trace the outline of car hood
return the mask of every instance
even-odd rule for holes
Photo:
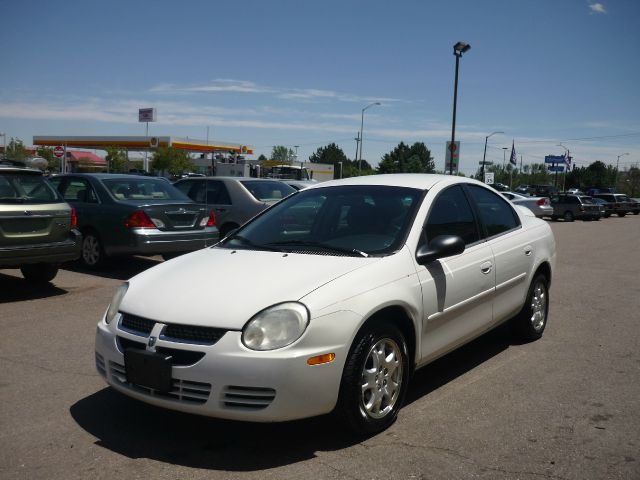
[[[128,291],[120,307],[120,311],[163,322],[207,326],[239,330],[252,316],[269,306],[287,301],[296,301],[318,288],[350,272],[377,262],[380,258],[331,256],[274,252],[207,248],[160,264],[132,278]]]

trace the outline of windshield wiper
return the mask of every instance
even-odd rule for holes
[[[357,249],[334,246],[319,242],[312,241],[296,240],[290,240],[286,241],[270,243],[266,245],[275,246],[298,246],[305,247],[316,248],[324,250],[345,253],[354,254],[358,255],[362,257],[366,257],[370,256],[366,253]]]
[[[241,235],[237,234],[233,234],[223,240],[225,244],[232,240],[237,240],[246,246],[257,250],[280,251],[280,250],[267,245],[261,244],[257,244],[245,237]]]

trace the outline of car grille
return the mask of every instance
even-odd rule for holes
[[[170,324],[164,330],[161,337],[163,339],[181,342],[208,345],[214,345],[226,332],[226,330],[216,328],[175,324]]]
[[[223,402],[226,407],[234,409],[249,410],[260,410],[269,406],[275,398],[276,392],[273,388],[254,387],[232,386],[226,386],[223,392]]]
[[[164,340],[183,343],[189,343],[203,345],[214,345],[225,334],[227,330],[211,327],[207,327],[177,324],[166,324],[160,338]],[[130,333],[141,336],[148,336],[151,332],[156,322],[152,320],[125,313],[123,313],[119,328]]]
[[[141,334],[146,335],[150,334],[152,330],[155,323],[155,321],[144,318],[132,315],[126,314],[122,314],[122,318],[120,324],[121,328],[135,334]]]
[[[211,384],[207,383],[190,381],[172,378],[172,391],[165,393],[159,392],[149,388],[127,382],[125,370],[124,366],[110,360],[109,365],[110,374],[113,381],[121,386],[133,391],[153,397],[176,401],[183,403],[196,404],[205,404],[209,397],[211,392]]]
[[[190,366],[196,363],[205,356],[205,352],[200,352],[163,347],[157,347],[156,350],[159,354],[170,355],[172,358],[171,362],[173,366]],[[143,350],[147,349],[145,343],[134,341],[123,337],[117,336],[117,343],[119,351],[123,354],[126,349],[129,348]]]

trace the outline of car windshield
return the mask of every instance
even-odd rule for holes
[[[593,203],[592,198],[587,196],[583,196],[579,199],[583,202],[581,203],[586,203],[590,204]]]
[[[192,202],[189,198],[169,183],[160,179],[144,178],[114,178],[103,180],[103,183],[114,197],[119,200],[174,200],[188,202]]]
[[[271,202],[278,201],[296,191],[294,188],[284,183],[277,181],[267,181],[248,180],[239,182],[258,200],[265,202]]]
[[[58,193],[48,182],[42,175],[38,174],[17,173],[4,173],[0,174],[0,203],[4,204],[23,203],[55,203],[63,201]]]
[[[383,255],[395,251],[401,247],[423,194],[422,190],[402,187],[382,186],[336,186],[303,190],[281,202],[244,226],[216,247],[222,248],[268,250],[325,255],[343,255],[358,256]]]

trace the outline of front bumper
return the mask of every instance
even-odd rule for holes
[[[201,359],[190,365],[172,366],[173,391],[164,394],[126,381],[123,342],[134,341],[147,345],[149,336],[134,334],[120,327],[120,314],[109,325],[102,321],[98,324],[96,335],[96,368],[109,385],[122,393],[153,405],[186,412],[227,419],[262,422],[285,421],[325,414],[334,409],[337,400],[344,363],[349,345],[335,343],[324,334],[331,331],[326,321],[316,327],[311,322],[302,338],[291,346],[268,352],[251,351],[242,345],[240,331],[228,331],[213,345],[207,346],[163,340],[160,336],[154,348],[171,348],[182,351],[205,353]],[[337,355],[333,362],[312,366],[307,365],[307,358],[331,352]],[[308,339],[325,338],[325,344],[318,344]]]
[[[213,245],[219,241],[219,230],[215,227],[206,227],[201,230],[169,231],[163,231],[156,229],[145,229],[139,228],[131,230],[129,240],[126,245],[110,246],[105,244],[105,249],[108,255],[154,255],[168,253],[183,253],[198,250]]]
[[[5,268],[16,268],[26,264],[45,263],[49,263],[58,264],[78,259],[81,253],[82,235],[78,230],[72,229],[69,233],[68,238],[63,241],[40,244],[32,244],[16,246],[0,247],[0,267]]]

